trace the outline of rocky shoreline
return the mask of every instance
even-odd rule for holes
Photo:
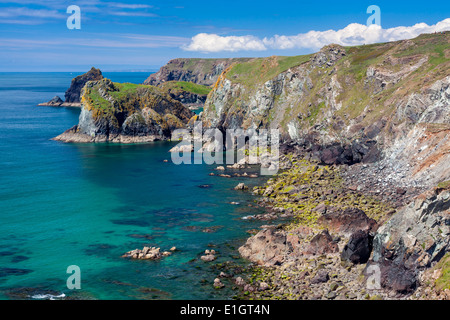
[[[450,188],[446,183],[419,195],[422,190],[414,187],[404,189],[387,184],[380,190],[376,189],[378,181],[358,179],[359,167],[338,166],[334,165],[328,166],[305,160],[302,156],[290,154],[282,157],[283,172],[268,180],[267,185],[254,188],[253,193],[258,196],[258,204],[269,212],[252,218],[269,222],[256,231],[239,250],[240,255],[251,263],[246,271],[249,276],[235,275],[230,282],[239,290],[234,299],[355,300],[369,299],[374,300],[394,300],[437,298],[450,299],[450,291],[444,286],[437,290],[436,285],[446,272],[448,255],[441,262],[435,257],[445,255],[450,238],[446,214],[450,214]],[[425,221],[411,220],[407,208],[419,206],[416,201],[429,203],[436,210],[426,213],[426,207],[417,214]],[[409,237],[410,229],[414,229],[419,240],[404,244],[404,237]],[[387,250],[383,238],[388,231],[393,245]],[[363,167],[366,171],[379,170],[379,163]],[[224,286],[218,275],[213,286],[218,290]],[[430,239],[437,229],[441,230],[441,240]],[[428,241],[427,246],[421,249],[420,241]],[[374,271],[379,270],[379,280],[374,279]],[[400,261],[395,256],[410,257]],[[361,184],[355,186],[357,180]]]

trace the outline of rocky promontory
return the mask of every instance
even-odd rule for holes
[[[104,79],[100,70],[92,67],[89,71],[83,74],[72,79],[71,85],[65,93],[65,102],[60,97],[56,96],[48,102],[38,104],[38,106],[46,106],[69,107],[81,107],[81,92],[83,88],[88,81],[92,81]]]
[[[194,114],[194,113],[160,89],[153,86],[115,83],[105,78],[101,80],[87,82],[82,91],[81,99],[82,109],[79,119],[79,124],[53,139],[66,142],[107,142],[128,143],[149,142],[157,140],[166,140],[171,138],[171,132],[176,129],[184,127]]]
[[[211,59],[200,59],[178,58],[170,61],[157,72],[151,75],[145,80],[144,84],[158,86],[169,81],[179,81],[190,82],[206,86],[211,86],[216,82],[219,75],[232,64],[252,60],[248,58]]]

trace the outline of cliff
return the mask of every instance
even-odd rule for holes
[[[194,114],[179,102],[174,100],[166,93],[160,89],[152,86],[114,83],[108,79],[87,82],[81,93],[82,110],[79,119],[79,124],[53,139],[68,142],[109,142],[128,143],[145,142],[170,139],[172,130],[183,128]]]
[[[209,86],[214,84],[221,73],[233,63],[248,61],[252,59],[245,58],[213,59],[196,59],[180,58],[169,61],[167,65],[163,66],[158,72],[150,75],[143,84],[158,86],[169,81],[178,81],[191,82],[202,85]]]
[[[82,75],[78,76],[73,79],[69,88],[65,93],[65,103],[81,103],[81,91],[86,83],[89,81],[102,80],[103,76],[100,70],[92,67],[88,72]]]
[[[397,179],[399,183],[414,183],[424,186],[436,185],[440,181],[450,178],[450,152],[450,103],[450,32],[422,35],[415,39],[354,47],[326,46],[316,54],[294,57],[274,57],[256,59],[231,65],[219,77],[207,99],[201,119],[206,127],[215,127],[223,130],[238,128],[279,128],[284,142],[309,154],[311,158],[325,164],[350,164],[385,160],[392,172],[403,171],[406,180],[394,175],[378,177]]]

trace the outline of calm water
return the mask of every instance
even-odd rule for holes
[[[171,157],[168,151],[175,143],[163,142],[144,145],[68,144],[49,140],[78,122],[79,108],[36,107],[36,105],[58,95],[64,99],[64,93],[76,73],[0,73],[0,299],[11,299],[11,290],[28,287],[33,294],[44,294],[48,290],[84,298],[107,299],[227,299],[232,293],[226,290],[217,291],[212,288],[213,279],[219,272],[211,269],[211,265],[195,259],[212,244],[220,254],[217,263],[232,259],[247,236],[246,230],[254,228],[254,223],[240,219],[259,210],[248,206],[254,199],[251,195],[231,190],[242,180],[238,178],[228,179],[208,176],[215,167],[204,165],[178,166],[162,161]],[[132,261],[119,257],[126,252],[146,245],[157,246],[167,250],[175,245],[180,251],[160,261]],[[69,265],[78,265],[81,269],[81,290],[68,290],[66,286],[67,275],[66,270]],[[148,73],[103,73],[106,77],[118,82],[143,83]],[[215,233],[201,232],[203,227],[220,226]],[[252,186],[263,183],[261,179],[243,181]],[[239,201],[240,205],[230,205],[231,201]],[[212,188],[198,188],[206,183]]]

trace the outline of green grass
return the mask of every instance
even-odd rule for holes
[[[450,289],[450,254],[448,253],[447,253],[436,266],[437,269],[442,269],[442,275],[436,280],[435,284],[438,290]]]
[[[297,66],[309,61],[311,55],[304,55],[300,56],[287,57],[281,56],[275,56],[264,58],[252,59],[251,61],[234,65],[231,70],[227,73],[226,78],[234,82],[243,84],[249,86],[254,86],[258,84],[264,83],[274,78],[281,73],[286,71],[290,68]]]
[[[446,181],[444,181],[439,183],[437,186],[437,188],[441,189],[445,189],[450,187],[450,180]]]

